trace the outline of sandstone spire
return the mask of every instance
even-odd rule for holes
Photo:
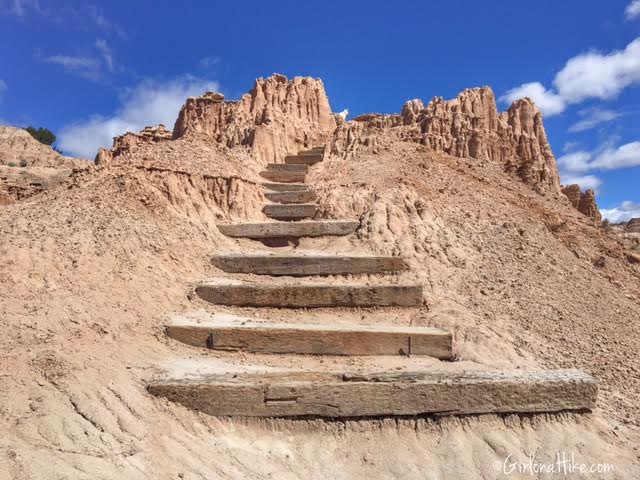
[[[432,149],[460,157],[468,157],[501,162],[507,171],[517,174],[526,183],[538,188],[549,186],[559,189],[559,180],[556,163],[547,140],[540,112],[529,98],[515,101],[506,112],[499,113],[493,92],[489,87],[466,89],[454,99],[446,101],[439,97],[434,98],[417,118],[426,141]]]
[[[595,200],[595,194],[592,189],[588,189],[583,192],[582,193],[578,184],[572,184],[562,187],[562,192],[569,200],[572,205],[579,211],[586,216],[592,219],[597,223],[601,221],[602,217]]]
[[[331,142],[331,152],[345,156],[356,155],[360,147],[376,149],[387,135],[423,144],[429,149],[458,157],[490,161],[501,164],[505,171],[514,174],[534,189],[561,192],[557,165],[546,136],[541,113],[529,98],[516,100],[505,112],[499,112],[493,91],[488,87],[466,89],[450,101],[436,96],[425,106],[420,99],[407,101],[398,115],[367,114],[348,122],[333,114],[321,80],[308,77],[295,77],[289,81],[284,75],[275,74],[265,79],[258,79],[251,90],[238,101],[226,101],[223,95],[211,92],[187,99],[175,123],[172,139],[194,134],[231,147],[244,147],[260,163],[277,162],[289,153]],[[114,142],[113,156],[117,156],[119,150],[130,150],[132,140],[156,141],[167,139],[150,131],[146,135],[138,134],[134,140],[122,137]],[[101,152],[99,159],[108,157],[107,152]]]
[[[327,141],[335,129],[336,124],[321,80],[308,77],[295,77],[289,81],[284,75],[275,74],[268,78],[256,80],[252,89],[237,102],[225,101],[221,94],[207,93],[200,97],[188,99],[180,112],[173,131],[173,139],[199,132],[231,147],[241,145],[249,147],[253,157],[264,162],[275,162],[291,152],[323,144]]]
[[[499,112],[493,91],[488,87],[465,89],[451,101],[435,96],[425,108],[421,100],[411,100],[405,103],[400,115],[365,115],[339,126],[335,136],[334,149],[338,152],[354,152],[358,144],[375,144],[376,129],[388,129],[386,133],[424,144],[431,150],[445,153],[458,157],[488,160],[501,163],[506,171],[516,174],[526,183],[537,189],[552,189],[559,192],[560,185],[556,162],[546,137],[541,113],[529,98],[515,101],[506,112]]]

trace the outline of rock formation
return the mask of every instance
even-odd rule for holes
[[[24,129],[7,126],[0,126],[0,205],[4,205],[33,196],[64,181],[72,175],[74,171],[85,168],[89,165],[87,161],[61,155],[50,146],[42,144],[34,138]]]
[[[595,194],[592,189],[588,189],[583,192],[580,190],[580,186],[576,184],[565,186],[562,187],[562,193],[568,198],[570,202],[575,208],[586,216],[598,223],[602,220],[602,217],[595,201]]]
[[[541,113],[529,98],[516,100],[505,112],[498,112],[494,92],[488,87],[467,89],[450,101],[436,96],[426,105],[419,99],[410,100],[403,105],[400,115],[365,114],[349,122],[332,112],[321,80],[308,77],[296,77],[290,80],[276,73],[269,78],[256,80],[253,88],[238,101],[226,101],[222,94],[211,92],[187,99],[178,116],[171,136],[173,140],[196,136],[225,147],[245,149],[259,164],[280,161],[288,153],[328,143],[332,154],[348,158],[357,155],[359,150],[366,149],[377,152],[390,142],[398,140],[423,144],[427,150],[464,158],[497,163],[507,172],[515,175],[536,190],[561,193],[556,161],[547,139]],[[100,163],[131,151],[136,145],[169,140],[169,133],[163,126],[149,127],[137,134],[128,133],[115,139],[111,151],[101,150],[95,161]],[[578,204],[591,218],[598,219],[597,209],[587,196]]]
[[[113,146],[111,150],[101,148],[95,158],[95,163],[98,164],[104,163],[122,154],[129,152],[140,144],[172,140],[172,132],[167,129],[162,123],[156,126],[147,126],[138,133],[129,132],[114,138]]]
[[[25,129],[8,126],[0,126],[0,165],[12,165],[24,167],[72,168],[81,168],[87,165],[86,161],[61,155],[49,146],[41,143],[35,139]]]
[[[314,191],[315,221],[276,223],[262,208],[274,201],[258,172],[270,170],[248,154],[261,154],[259,138],[316,142],[312,135],[325,131],[317,120],[298,118],[295,97],[284,84],[268,87],[290,100],[269,102],[254,111],[276,111],[279,120],[264,124],[249,115],[253,105],[227,102],[213,94],[187,102],[174,141],[160,128],[117,138],[116,157],[39,194],[0,209],[0,305],[2,332],[0,391],[0,470],[5,478],[87,478],[151,478],[284,477],[424,478],[424,471],[447,471],[446,480],[491,477],[492,464],[503,464],[507,454],[514,460],[555,459],[558,451],[576,452],[576,463],[614,465],[610,478],[639,478],[640,403],[632,399],[640,396],[640,248],[635,235],[597,228],[548,183],[535,184],[544,196],[519,179],[534,181],[545,168],[544,145],[536,132],[536,113],[528,101],[517,103],[509,113],[492,115],[487,94],[450,105],[412,101],[397,115],[365,115],[352,122],[339,119],[331,151],[306,173],[307,193]],[[266,373],[266,382],[250,391],[264,394],[258,406],[282,408],[286,418],[297,399],[291,385],[274,388],[271,376],[294,370],[312,376],[345,373],[342,383],[363,384],[362,372],[406,373],[463,367],[470,374],[489,368],[527,369],[538,366],[578,366],[600,379],[598,407],[590,414],[479,415],[450,421],[439,416],[367,418],[357,421],[213,419],[153,397],[144,387],[164,373],[229,376]],[[220,320],[241,314],[248,323],[277,322],[289,329],[326,321],[344,340],[346,327],[415,327],[453,331],[455,363],[413,356],[419,342],[394,346],[394,356],[319,357],[317,343],[310,343],[314,355],[254,353],[235,341],[239,351],[204,351],[162,337],[166,321],[194,310],[215,312]],[[197,286],[205,282],[210,285],[329,285],[333,292],[375,292],[380,287],[422,287],[412,307],[292,309],[226,306],[205,308]],[[404,262],[408,268],[381,276],[365,273],[304,278],[223,271],[211,258],[224,256],[237,267],[258,254],[292,265],[290,255],[310,254],[302,263],[317,265],[317,256],[334,257],[341,252],[362,263],[364,255]],[[291,226],[325,232],[331,222],[334,233],[347,223],[350,237],[291,239]],[[230,236],[239,227],[256,235],[278,234],[272,243]],[[505,167],[523,165],[518,148],[526,148],[535,168],[505,173]],[[551,390],[541,385],[528,398],[537,412]],[[397,402],[419,377],[412,375],[387,397]],[[331,414],[337,409],[331,400],[312,404]],[[355,329],[357,349],[365,343],[379,348]],[[214,347],[217,337],[209,331],[201,346]],[[38,168],[2,167],[14,175]],[[390,376],[367,373],[368,380],[388,381]],[[514,396],[496,395],[487,406]],[[452,157],[444,151],[477,157]],[[470,396],[487,393],[478,386]],[[524,383],[513,388],[521,396]]]
[[[627,223],[625,227],[625,231],[631,233],[640,233],[640,218],[631,218]]]
[[[573,185],[563,186],[562,189],[562,193],[568,198],[570,202],[575,208],[579,210],[580,203],[581,197],[581,192],[579,184],[571,184]]]
[[[190,134],[202,134],[230,147],[245,146],[249,148],[253,158],[265,163],[279,161],[287,154],[311,147],[324,144],[335,130],[336,124],[321,80],[307,77],[296,77],[291,80],[282,75],[276,74],[268,78],[256,80],[253,88],[238,101],[225,101],[223,95],[209,92],[200,97],[189,98],[181,110],[174,128],[173,135],[174,139]]]
[[[459,157],[499,163],[508,172],[516,175],[536,190],[561,191],[556,162],[546,137],[541,114],[529,98],[515,101],[505,113],[498,111],[493,91],[488,87],[467,89],[450,101],[436,96],[425,106],[419,98],[406,102],[400,114],[391,115],[373,114],[362,115],[349,122],[332,113],[322,80],[298,76],[289,81],[284,75],[275,74],[269,78],[256,80],[253,88],[238,101],[225,101],[223,94],[210,92],[187,99],[178,116],[172,134],[173,140],[193,134],[231,148],[243,147],[261,164],[280,161],[286,154],[330,142],[332,153],[347,158],[366,148],[376,151],[393,139],[421,143],[429,150]],[[115,139],[111,151],[102,150],[95,159],[99,163],[128,152],[137,144],[168,140],[168,132],[162,127],[148,128],[137,134],[128,133]]]
[[[516,174],[526,183],[539,190],[548,188],[558,191],[560,186],[556,162],[546,137],[541,113],[529,98],[515,101],[506,112],[498,112],[493,91],[488,87],[466,89],[451,101],[436,97],[425,107],[420,100],[409,100],[403,107],[400,115],[365,115],[340,125],[334,138],[333,151],[337,153],[354,153],[359,144],[370,145],[375,144],[373,138],[380,129],[390,129],[387,133],[403,139],[423,144],[433,151],[442,152],[458,157],[493,161],[501,163],[506,171]]]

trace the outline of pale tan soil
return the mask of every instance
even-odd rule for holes
[[[65,181],[72,175],[74,170],[70,168],[36,167],[12,167],[0,165],[0,205],[12,203],[40,193],[45,190]]]
[[[561,196],[540,195],[493,164],[429,153],[414,143],[392,142],[376,155],[366,149],[350,160],[331,158],[313,168],[307,180],[319,192],[320,218],[360,218],[363,224],[355,236],[301,240],[297,250],[402,254],[412,269],[397,275],[326,278],[330,282],[421,282],[426,304],[420,309],[326,309],[292,312],[276,309],[222,308],[214,310],[281,321],[377,323],[431,325],[453,329],[457,360],[474,367],[579,367],[602,380],[598,410],[589,414],[369,420],[338,422],[315,420],[233,420],[212,418],[147,394],[145,383],[166,368],[191,373],[204,366],[218,372],[272,368],[338,369],[427,367],[436,361],[422,358],[320,358],[205,351],[169,340],[162,332],[168,314],[215,309],[196,298],[190,285],[206,278],[230,278],[209,263],[212,253],[267,250],[260,242],[229,239],[216,232],[216,221],[267,220],[260,210],[265,201],[257,182],[260,166],[240,150],[229,151],[198,139],[146,145],[133,166],[110,165],[72,176],[70,182],[18,203],[0,208],[0,359],[0,479],[243,478],[532,478],[525,474],[502,475],[492,464],[512,454],[524,462],[531,453],[539,461],[551,461],[557,452],[573,452],[581,463],[613,463],[617,470],[608,476],[576,475],[567,478],[639,478],[639,364],[640,266],[628,262],[625,248],[611,235],[593,226]],[[232,277],[257,280],[252,274]]]
[[[55,168],[73,169],[74,168],[85,168],[88,162],[84,160],[70,157],[66,157],[54,150],[51,146],[42,144],[34,138],[24,129],[5,125],[0,125],[0,166],[13,164],[24,167]]]
[[[44,190],[63,182],[76,170],[87,168],[89,164],[84,160],[64,156],[55,151],[52,147],[42,144],[36,140],[24,129],[0,125],[0,206],[18,201],[40,193]]]

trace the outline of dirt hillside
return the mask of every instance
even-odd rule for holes
[[[0,205],[7,204],[37,194],[50,187],[66,180],[72,173],[74,169],[81,169],[89,166],[87,161],[70,157],[66,157],[55,151],[52,147],[42,144],[31,136],[25,129],[8,126],[0,126]]]
[[[539,112],[529,99],[517,102],[506,112],[498,112],[490,88],[470,89],[451,101],[409,102],[397,116],[369,115],[347,123],[332,114],[321,80],[275,76],[258,81],[240,102],[227,102],[214,93],[187,100],[172,132],[159,128],[117,138],[113,149],[100,151],[97,165],[73,172],[65,181],[0,209],[0,361],[0,479],[408,478],[453,479],[532,478],[527,472],[505,475],[494,466],[508,458],[552,462],[560,451],[585,464],[613,463],[615,470],[606,474],[575,474],[566,478],[640,479],[640,331],[640,264],[637,250],[578,210],[561,191],[555,162]],[[496,367],[577,367],[600,380],[598,408],[591,413],[370,419],[357,421],[223,419],[206,416],[148,394],[146,383],[164,369],[188,371],[206,356],[221,372],[284,367],[307,369],[376,366],[384,370],[424,364],[427,360],[390,358],[354,359],[207,352],[169,340],[163,331],[168,314],[213,311],[257,315],[251,308],[213,308],[193,296],[193,281],[223,275],[209,262],[212,253],[261,251],[261,243],[224,237],[215,223],[267,219],[260,210],[265,200],[258,173],[266,164],[298,149],[326,144],[330,155],[311,170],[307,180],[319,194],[319,218],[359,219],[357,235],[336,239],[306,239],[282,249],[334,250],[404,255],[412,269],[387,279],[393,283],[409,279],[424,286],[424,305],[418,309],[324,309],[289,312],[272,309],[259,315],[287,322],[323,320],[359,322],[366,316],[386,322],[445,327],[454,331],[456,361]]]

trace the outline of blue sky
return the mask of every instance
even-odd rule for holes
[[[112,135],[163,121],[170,128],[185,97],[216,89],[235,99],[250,88],[255,78],[277,72],[290,76],[307,75],[323,78],[334,112],[348,108],[352,116],[367,112],[397,113],[408,98],[452,97],[466,87],[491,85],[505,110],[511,99],[529,94],[545,113],[545,125],[565,182],[575,181],[597,190],[598,203],[608,217],[616,221],[640,214],[640,0],[576,1],[523,1],[493,0],[489,2],[450,0],[446,2],[330,1],[319,2],[281,1],[220,2],[206,1],[151,1],[71,2],[48,0],[0,0],[0,123],[46,126],[59,135],[58,146],[68,153],[91,158],[101,143],[109,146]]]

